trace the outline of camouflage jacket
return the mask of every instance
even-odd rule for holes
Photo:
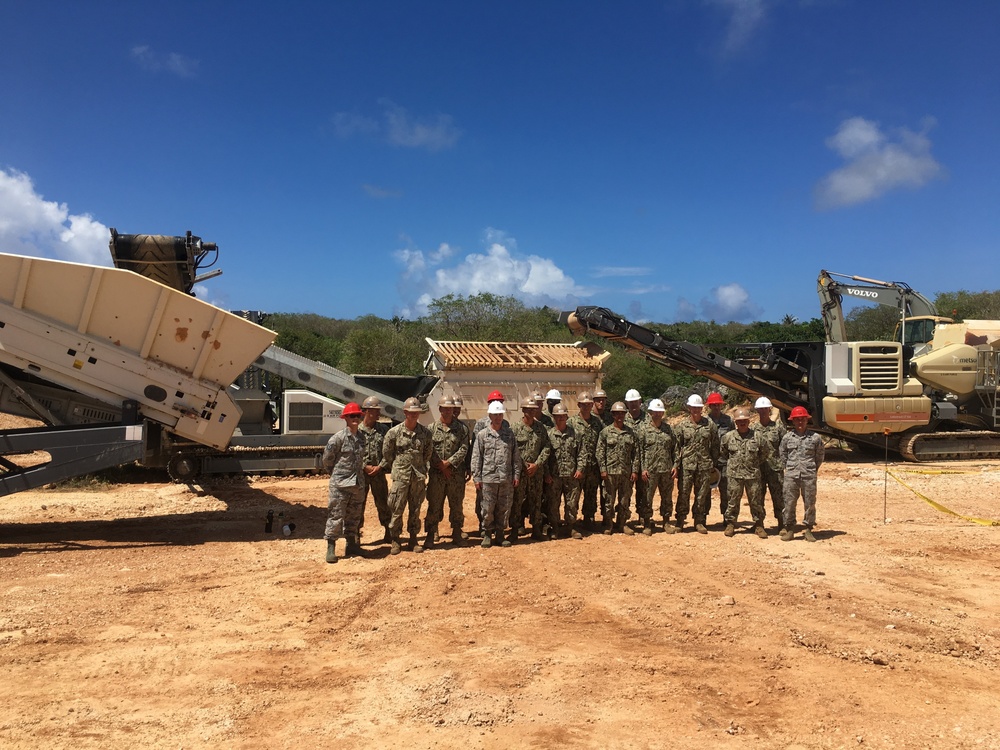
[[[630,427],[637,432],[638,428],[647,422],[649,418],[647,412],[640,408],[640,413],[638,417],[634,417],[630,412],[626,413],[625,420],[625,425]]]
[[[602,474],[617,475],[639,473],[639,457],[635,433],[627,426],[623,426],[621,430],[613,424],[604,429],[599,436],[596,452],[598,465]]]
[[[716,420],[710,413],[706,414],[707,418],[715,424],[719,435],[720,440],[731,431],[735,430],[735,425],[733,419],[728,415],[721,411],[719,416]],[[726,465],[726,458],[721,458],[717,460],[720,467]]]
[[[435,422],[430,429],[433,449],[431,460],[431,470],[441,472],[440,466],[442,462],[447,462],[452,469],[464,473],[468,449],[468,430],[460,420],[453,420],[449,427],[440,421]]]
[[[551,447],[551,454],[549,460],[549,472],[552,476],[569,477],[578,471],[582,472],[586,466],[586,457],[581,455],[581,444],[573,425],[567,424],[565,429],[562,433],[555,427],[548,430],[548,434]]]
[[[535,420],[530,427],[520,420],[511,427],[516,439],[521,459],[525,465],[532,462],[543,468],[549,458],[551,447],[547,428],[540,421]]]
[[[817,433],[807,430],[802,436],[792,429],[784,435],[781,441],[779,449],[779,456],[784,469],[786,478],[806,478],[815,476],[825,457],[825,449],[821,438]]]
[[[741,435],[738,430],[729,431],[721,439],[721,457],[723,461],[727,461],[727,473],[729,478],[740,479],[760,479],[761,471],[770,454],[770,449],[764,438],[753,429],[748,429],[745,435]]]
[[[474,483],[493,483],[508,482],[521,479],[522,463],[513,430],[504,423],[498,432],[490,426],[477,432],[473,446],[472,473]]]
[[[771,421],[768,425],[756,424],[753,428],[769,446],[770,452],[767,464],[770,469],[774,471],[782,471],[783,467],[779,454],[779,449],[781,441],[787,430],[784,424],[780,421]]]
[[[676,455],[676,439],[672,429],[664,419],[658,428],[648,419],[637,432],[641,471],[660,474],[669,473],[674,466]]]
[[[325,447],[322,460],[324,469],[331,473],[330,480],[331,487],[344,487],[367,486],[363,469],[366,446],[366,438],[359,430],[357,434],[352,434],[349,428],[346,427],[331,437]]]
[[[383,442],[383,456],[380,464],[385,471],[391,470],[393,483],[408,482],[413,476],[426,479],[432,451],[432,441],[429,429],[418,422],[413,431],[408,430],[403,422],[389,429]]]
[[[675,459],[675,468],[689,471],[713,469],[720,458],[720,442],[717,427],[708,417],[702,416],[698,423],[694,423],[688,418],[673,428],[677,444],[677,449]]]
[[[364,434],[366,441],[366,449],[364,461],[365,465],[376,466],[380,464],[382,459],[382,451],[384,438],[389,429],[389,425],[381,422],[376,422],[374,426],[368,429],[363,422],[359,426],[359,433]]]
[[[575,415],[569,419],[568,423],[575,430],[580,447],[579,452],[584,471],[588,470],[597,471],[596,450],[599,435],[605,426],[601,419],[592,412],[589,420],[584,420],[580,414]]]

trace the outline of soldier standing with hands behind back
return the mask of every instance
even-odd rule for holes
[[[418,422],[422,409],[418,399],[411,397],[404,402],[404,421],[389,429],[384,440],[381,466],[384,470],[391,470],[392,484],[389,499],[391,514],[390,530],[392,537],[391,555],[400,554],[403,510],[408,508],[407,527],[410,535],[408,547],[411,551],[423,552],[423,548],[415,546],[420,527],[420,510],[425,498],[428,467],[432,451],[430,430]]]
[[[782,541],[791,541],[794,537],[797,502],[800,492],[803,500],[805,529],[802,536],[809,542],[817,541],[811,530],[815,524],[815,511],[818,469],[824,461],[825,451],[822,440],[818,434],[807,429],[810,416],[805,407],[797,406],[792,409],[790,416],[794,429],[783,436],[778,453],[784,467],[784,529],[780,537]]]
[[[328,495],[328,517],[324,536],[327,542],[326,563],[337,563],[336,546],[337,538],[347,535],[347,554],[360,553],[358,534],[360,518],[363,513],[366,487],[364,470],[365,438],[358,430],[363,411],[356,403],[352,402],[345,405],[341,415],[347,426],[330,438],[324,450],[322,462],[325,469],[330,472]]]
[[[678,424],[674,430],[677,443],[677,451],[673,475],[676,480],[679,476],[679,489],[676,508],[676,527],[681,529],[687,516],[692,490],[694,497],[692,513],[697,533],[707,534],[706,521],[711,499],[711,477],[720,455],[720,445],[718,431],[714,423],[703,415],[704,402],[700,396],[692,394],[687,401],[689,418]]]

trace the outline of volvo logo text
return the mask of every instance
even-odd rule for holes
[[[879,295],[876,291],[852,288],[848,287],[846,290],[848,294],[859,297],[877,299]]]

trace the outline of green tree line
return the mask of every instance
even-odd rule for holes
[[[484,293],[470,296],[448,295],[430,302],[427,314],[414,320],[367,315],[351,320],[334,319],[314,314],[274,313],[264,323],[279,333],[276,345],[353,374],[421,375],[429,351],[425,339],[476,341],[572,343],[576,338],[558,320],[558,310],[545,307],[529,307],[513,297]],[[818,317],[803,322],[787,315],[781,322],[758,321],[750,323],[703,321],[643,324],[667,339],[691,342],[724,351],[727,346],[746,343],[824,340],[823,325]],[[605,364],[603,384],[611,399],[620,400],[628,388],[635,388],[646,397],[659,396],[671,386],[691,386],[693,378],[646,360],[615,343],[594,336],[594,340],[613,355]],[[1000,292],[958,292],[939,294],[934,301],[941,315],[962,319],[1000,319]],[[898,320],[896,310],[886,307],[857,307],[845,316],[849,337],[854,340],[892,340]]]

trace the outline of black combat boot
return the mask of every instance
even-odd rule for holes
[[[336,544],[335,540],[327,540],[327,550],[325,559],[327,563],[337,563],[338,559],[336,552]]]

